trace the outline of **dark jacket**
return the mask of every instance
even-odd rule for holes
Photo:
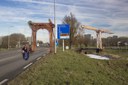
[[[25,52],[29,52],[30,51],[26,48],[28,47],[24,47],[21,49]]]

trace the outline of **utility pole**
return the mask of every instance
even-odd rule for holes
[[[57,52],[56,43],[56,11],[55,13],[56,9],[56,5],[55,7],[56,3],[56,1],[54,0],[54,26],[55,24],[54,31],[54,40],[55,50],[55,54]]]
[[[8,50],[10,46],[10,32],[8,27]]]
[[[19,49],[21,46],[21,35],[19,33]]]
[[[8,50],[10,47],[10,36],[11,38],[10,32],[10,28],[14,27],[12,26],[11,25],[8,29]]]

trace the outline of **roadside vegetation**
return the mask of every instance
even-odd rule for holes
[[[62,49],[59,49],[57,53],[58,54],[50,54],[46,56],[37,62],[18,76],[13,80],[8,83],[8,85],[127,85],[128,81],[128,60],[118,60],[120,59],[114,60],[98,60],[89,58],[82,54],[79,54],[71,50],[68,50],[64,52],[62,52]]]
[[[0,51],[3,51],[7,49],[0,48]]]
[[[115,56],[115,58],[121,59],[125,59],[128,60],[128,49],[105,49],[102,53],[102,54],[106,54],[107,56],[107,54]]]

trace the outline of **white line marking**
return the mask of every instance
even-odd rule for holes
[[[35,60],[40,60],[42,58],[40,57]]]
[[[34,63],[30,63],[23,68],[24,69],[25,69]]]
[[[8,81],[8,79],[4,79],[4,80],[0,82],[0,85],[1,85],[6,82]]]

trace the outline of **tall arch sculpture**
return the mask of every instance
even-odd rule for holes
[[[55,26],[51,21],[49,18],[49,23],[37,23],[30,21],[28,23],[30,27],[32,30],[32,50],[35,51],[36,49],[36,34],[39,29],[44,29],[48,30],[49,34],[50,48],[50,52],[52,52],[54,43],[53,40],[53,29]],[[42,37],[43,37],[43,36],[42,35]]]

